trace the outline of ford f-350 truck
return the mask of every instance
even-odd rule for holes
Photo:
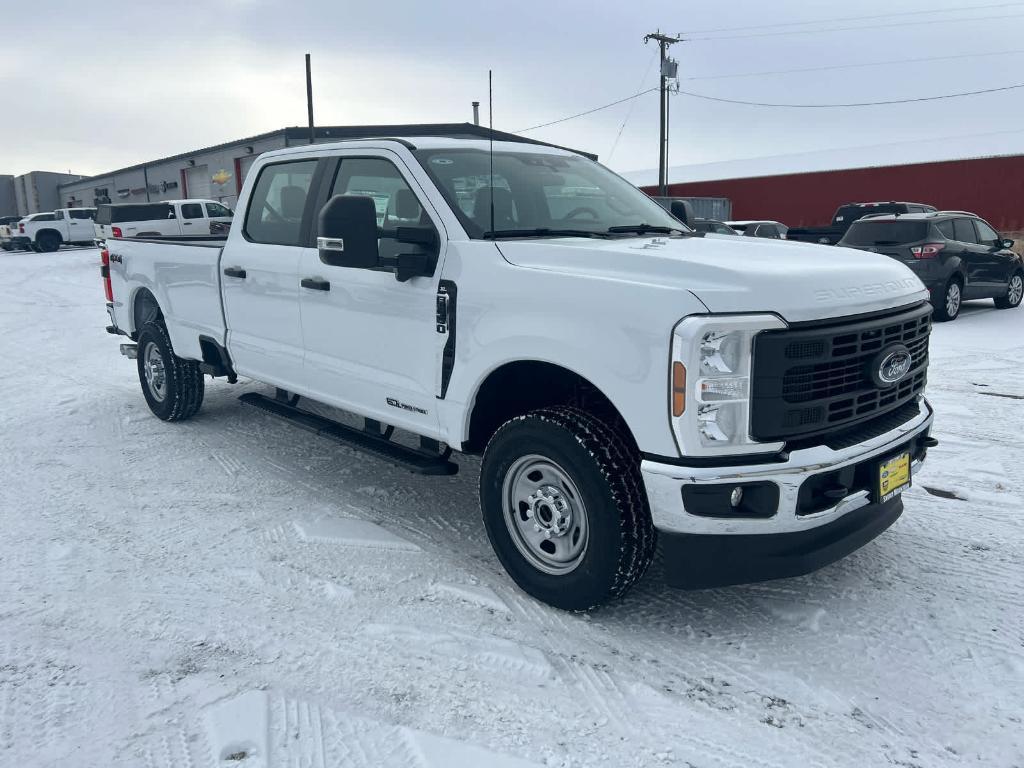
[[[931,445],[932,410],[924,398],[931,313],[926,290],[908,268],[884,256],[839,250],[822,260],[819,247],[749,238],[703,239],[627,182],[587,157],[543,144],[435,138],[361,140],[272,151],[257,159],[241,193],[237,220],[226,239],[107,239],[101,258],[111,333],[129,336],[121,350],[136,361],[143,394],[153,414],[167,421],[189,419],[203,403],[204,375],[252,378],[274,389],[244,394],[241,400],[307,429],[427,474],[456,472],[453,453],[481,454],[480,496],[485,528],[502,566],[526,592],[556,607],[584,611],[624,594],[647,570],[659,541],[669,584],[706,587],[807,573],[858,548],[891,525],[903,511],[901,496]],[[304,398],[346,410],[366,420],[360,430],[302,408]],[[420,437],[418,449],[393,441],[394,427]]]

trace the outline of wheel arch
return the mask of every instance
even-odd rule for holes
[[[462,449],[466,453],[480,453],[500,426],[511,418],[536,409],[556,405],[574,405],[584,410],[598,414],[611,424],[620,426],[634,449],[638,448],[636,438],[622,414],[609,397],[586,377],[562,364],[538,359],[520,359],[505,362],[492,368],[476,386],[470,399]]]
[[[140,287],[135,290],[131,300],[131,313],[132,323],[131,332],[132,338],[137,339],[139,331],[144,324],[152,320],[157,320],[164,322],[163,312],[154,294],[146,287]]]
[[[60,243],[64,242],[63,235],[56,229],[49,227],[37,229],[32,241],[38,243],[40,237],[45,236],[52,235],[56,237]]]

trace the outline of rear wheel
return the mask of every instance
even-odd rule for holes
[[[534,411],[506,422],[489,441],[481,467],[481,505],[489,540],[506,571],[525,592],[551,605],[568,610],[589,610],[621,596],[644,574],[653,559],[655,534],[639,469],[640,458],[623,432],[586,412],[568,407],[553,407]]]
[[[54,252],[58,250],[62,242],[62,238],[58,234],[50,232],[42,232],[37,239],[38,250],[42,252]]]
[[[140,382],[144,396],[151,411],[159,418],[166,421],[178,421],[188,419],[200,409],[204,395],[204,381],[197,362],[180,358],[174,354],[166,329],[159,322],[147,322],[138,334],[137,363]]]
[[[955,320],[960,312],[962,301],[962,284],[959,278],[955,277],[949,280],[942,291],[935,296],[933,302],[934,314],[936,321],[945,322]]]
[[[995,308],[1002,309],[1007,309],[1019,307],[1024,296],[1024,273],[1017,272],[1009,280],[1006,296],[994,298]]]

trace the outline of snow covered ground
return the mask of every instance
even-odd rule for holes
[[[193,421],[170,426],[149,415],[131,363],[118,355],[118,338],[108,336],[95,250],[0,256],[0,765],[153,768],[395,766],[506,768],[532,766],[1019,766],[1024,764],[1024,498],[1018,479],[1024,406],[1024,310],[999,312],[988,301],[968,304],[960,321],[935,328],[930,389],[940,442],[906,500],[907,512],[889,532],[846,560],[805,578],[704,592],[671,591],[654,572],[623,601],[590,616],[565,615],[517,592],[491,553],[478,515],[476,461],[463,459],[457,477],[424,479],[312,436],[238,403],[237,396],[260,385],[209,384],[203,410]]]

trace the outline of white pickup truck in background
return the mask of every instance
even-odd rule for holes
[[[48,213],[32,214],[20,220],[17,225],[17,232],[12,232],[11,243],[14,249],[29,249],[41,252],[52,252],[57,250],[63,245],[91,245],[94,241],[94,231],[93,220],[96,209],[82,208],[67,208]]]
[[[923,286],[906,267],[884,256],[753,238],[701,238],[620,177],[584,156],[546,145],[437,138],[364,140],[286,149],[261,155],[246,178],[236,222],[226,239],[138,240],[108,238],[101,256],[111,333],[130,337],[121,350],[134,359],[149,408],[162,420],[186,420],[202,406],[205,375],[251,378],[277,388],[268,395],[248,391],[241,400],[326,438],[343,441],[424,474],[457,472],[452,451],[481,455],[480,492],[485,528],[501,564],[526,592],[561,609],[589,609],[621,595],[646,571],[659,541],[669,584],[703,587],[807,573],[854,550],[885,530],[903,511],[901,495],[926,456],[933,416],[924,396],[931,312]],[[302,397],[363,416],[359,430],[300,406]],[[418,449],[391,440],[394,427],[419,436]]]
[[[223,226],[225,232],[232,220],[233,212],[221,203],[204,199],[186,199],[149,203],[105,204],[99,206],[96,218],[94,238],[98,240],[104,240],[110,237],[208,236],[216,232],[218,226]]]

